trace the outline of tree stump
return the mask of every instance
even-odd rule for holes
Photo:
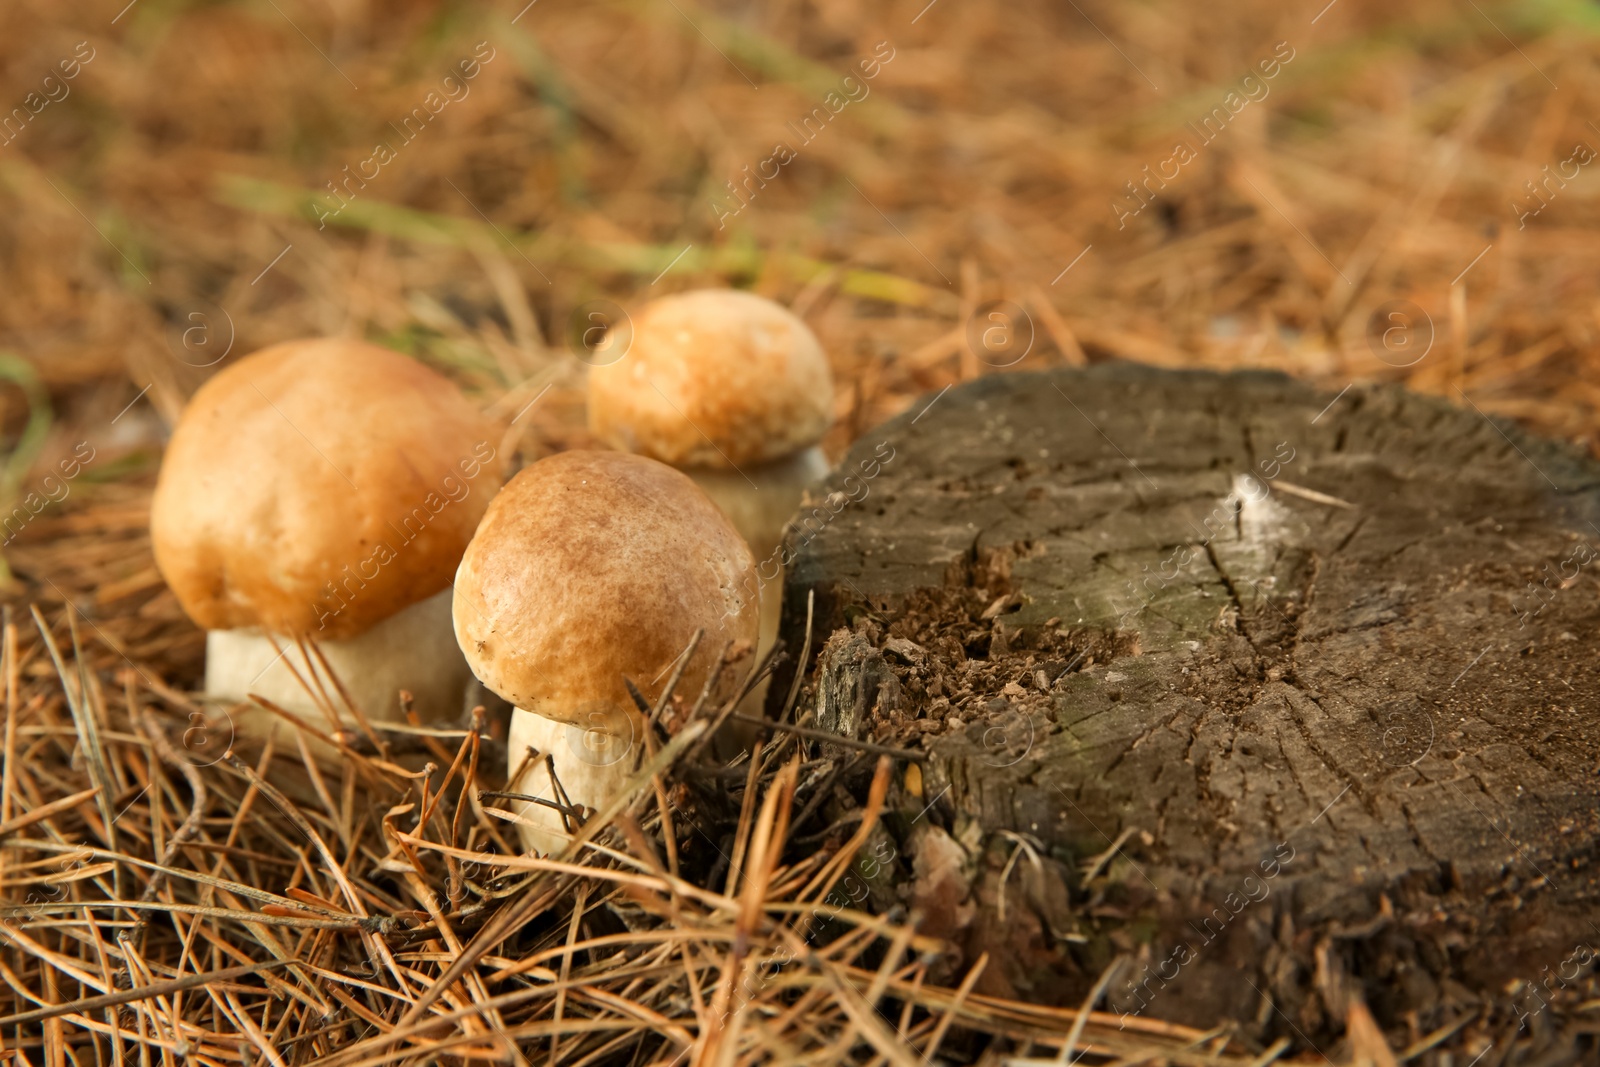
[[[1352,997],[1362,997],[1385,1026],[1430,1029],[1482,1004],[1533,1028],[1578,994],[1600,941],[1596,856],[1600,825],[1600,467],[1565,445],[1534,438],[1474,410],[1390,388],[1352,387],[1335,397],[1276,374],[1177,372],[1111,363],[1086,369],[992,376],[953,389],[862,438],[791,532],[784,626],[788,648],[801,647],[808,593],[816,593],[813,649],[844,628],[881,652],[900,682],[897,706],[862,715],[863,737],[926,749],[927,763],[900,786],[888,829],[897,876],[884,897],[920,907],[933,931],[990,960],[979,989],[1075,1005],[1114,960],[1108,1007],[1203,1025],[1234,1018],[1260,1036],[1320,1042],[1342,1031]]]

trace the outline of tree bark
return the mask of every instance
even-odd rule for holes
[[[1120,364],[984,378],[945,393],[860,439],[790,536],[784,636],[790,649],[803,642],[807,593],[816,593],[815,649],[838,629],[853,629],[880,651],[899,679],[898,706],[860,715],[862,736],[924,746],[929,758],[889,822],[907,900],[973,957],[991,950],[988,988],[1074,1004],[1114,958],[1131,957],[1107,994],[1111,1008],[1200,1023],[1242,1019],[1263,1036],[1336,1034],[1356,993],[1390,1026],[1416,1010],[1425,1030],[1475,998],[1511,1019],[1543,1012],[1508,980],[1535,982],[1552,1009],[1584,979],[1553,980],[1581,946],[1600,947],[1596,854],[1600,824],[1600,466],[1565,445],[1534,438],[1472,410],[1390,388],[1354,386],[1335,397],[1276,374],[1180,372]],[[950,855],[961,856],[966,900],[949,900]]]

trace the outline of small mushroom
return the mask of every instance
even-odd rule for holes
[[[168,445],[152,503],[151,532],[157,566],[188,615],[207,631],[205,689],[210,696],[239,702],[256,693],[330,730],[353,726],[335,686],[297,648],[297,638],[310,638],[363,715],[398,720],[398,691],[410,690],[421,715],[434,721],[458,718],[471,676],[451,634],[449,579],[502,476],[490,424],[448,380],[409,357],[365,343],[328,339],[281,343],[240,360],[203,384],[186,407]],[[235,718],[242,733],[264,733],[278,720],[257,708]]]
[[[754,645],[758,610],[745,588],[755,566],[747,545],[709,498],[681,473],[648,458],[613,452],[572,451],[545,458],[518,473],[491,504],[460,564],[455,580],[454,619],[457,639],[476,677],[515,707],[509,734],[509,790],[540,798],[544,803],[518,802],[524,843],[540,853],[554,853],[566,844],[576,819],[606,805],[635,772],[647,725],[625,687],[627,677],[650,702],[658,699],[698,629],[705,633],[683,670],[676,692],[693,700],[728,642]]]
[[[699,290],[660,298],[646,305],[633,320],[631,342],[622,359],[590,370],[587,413],[592,432],[611,446],[660,460],[684,471],[716,502],[748,542],[758,561],[762,652],[775,640],[781,607],[782,572],[778,546],[806,491],[821,482],[829,466],[819,444],[832,422],[833,391],[830,367],[816,336],[796,315],[768,299],[736,290]]]

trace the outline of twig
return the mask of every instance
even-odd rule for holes
[[[927,754],[848,738],[828,731],[773,722],[739,714],[731,714],[730,720],[772,731],[790,733],[807,739],[832,743],[841,747],[918,763],[925,762],[928,758]]]
[[[192,988],[230,981],[253,974],[299,964],[297,960],[272,960],[162,981],[149,985],[56,1005],[27,1012],[0,1017],[0,1026],[19,1026],[69,1014],[77,1014],[166,996]]]
[[[1095,1005],[1125,964],[1127,957],[1119,956],[1108,965],[1086,997],[1070,1030],[1057,1058],[1057,1062],[1065,1064],[1072,1062],[1072,1053],[1086,1026]]]
[[[502,909],[473,939],[444,973],[424,990],[400,1021],[401,1028],[413,1024],[453,985],[463,977],[480,959],[536,912],[542,899],[531,891],[523,900]],[[609,819],[624,808],[637,788],[670,765],[698,738],[704,729],[704,723],[691,723],[656,757],[648,761],[647,766],[594,818],[588,821],[564,851],[563,856],[575,854]]]
[[[191,790],[191,808],[184,821],[168,841],[160,862],[161,868],[170,868],[181,848],[197,834],[208,802],[208,793],[202,777],[194,766],[180,758],[148,709],[141,706],[137,711],[137,716],[152,744],[164,762],[178,769],[184,776]],[[141,903],[148,903],[155,900],[166,880],[168,871],[159,869],[151,877],[139,899]],[[126,941],[143,933],[149,914],[141,912],[134,927],[119,932],[118,939]],[[131,682],[128,687],[132,698]]]

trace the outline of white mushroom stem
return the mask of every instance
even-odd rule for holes
[[[508,741],[510,773],[527,764],[521,776],[508,783],[507,790],[536,797],[549,803],[519,801],[513,805],[524,846],[545,856],[558,854],[570,841],[580,822],[553,805],[582,808],[584,818],[603,808],[620,793],[634,773],[638,760],[634,738],[597,727],[584,727],[557,721],[519,708],[513,712]],[[561,788],[559,793],[549,775],[552,763]],[[526,757],[530,747],[537,756],[529,763]]]
[[[685,471],[722,510],[749,545],[757,563],[757,587],[753,592],[759,597],[761,610],[757,653],[758,659],[775,643],[779,627],[784,573],[780,549],[786,526],[795,516],[806,491],[820,483],[830,468],[820,447],[813,447],[769,463],[745,466],[738,471],[691,469]],[[764,696],[765,686],[751,700]]]
[[[453,591],[448,589],[402,610],[353,638],[315,642],[347,693],[370,721],[402,721],[397,696],[402,688],[412,693],[417,714],[426,722],[456,721],[462,713],[464,697],[473,678],[455,638],[451,616]],[[318,729],[332,732],[325,708],[335,709],[345,730],[356,730],[356,722],[313,653],[314,672],[294,639],[241,629],[207,633],[206,692],[211,697],[240,703],[257,694],[298,715]],[[253,704],[234,713],[234,734],[265,736],[283,719]]]

